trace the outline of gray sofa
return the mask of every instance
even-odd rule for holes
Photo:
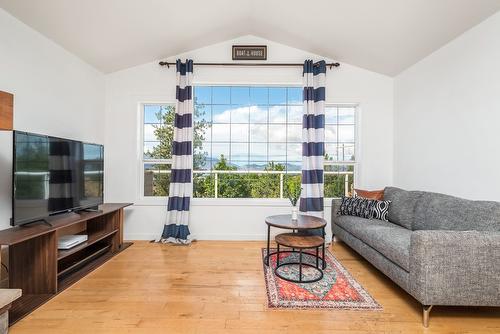
[[[422,304],[424,326],[428,327],[429,315],[432,305],[500,306],[500,202],[472,201],[441,194],[421,191],[408,191],[388,186],[384,191],[384,199],[391,201],[388,216],[389,222],[374,219],[370,220],[352,216],[342,216],[337,214],[341,200],[335,198],[332,205],[332,231],[334,236],[342,240]]]

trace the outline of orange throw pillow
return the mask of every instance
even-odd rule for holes
[[[356,194],[360,197],[371,199],[379,200],[383,200],[384,194],[384,190],[379,190],[371,191],[358,189],[354,189]]]

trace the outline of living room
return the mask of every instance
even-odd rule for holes
[[[256,333],[334,332],[433,333],[498,333],[500,329],[500,230],[499,159],[494,153],[498,141],[500,73],[500,0],[319,1],[308,6],[296,1],[190,1],[177,10],[173,1],[0,0],[0,238],[1,250],[0,329],[14,333]]]

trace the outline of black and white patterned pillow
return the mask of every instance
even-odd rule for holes
[[[372,208],[372,218],[374,219],[378,219],[384,221],[388,221],[388,212],[391,201],[387,200],[374,200],[374,204]]]
[[[347,197],[343,196],[341,204],[337,214],[355,216],[363,218],[368,218],[368,219],[372,217],[373,209],[374,203],[375,205],[375,200],[372,200],[360,197]]]

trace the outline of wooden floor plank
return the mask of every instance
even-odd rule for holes
[[[16,334],[29,333],[107,334],[120,333],[152,334],[159,333],[257,333],[261,334],[334,333],[500,333],[500,308],[457,308],[437,307],[432,311],[430,326],[427,330],[421,325],[421,305],[343,243],[337,242],[331,247],[331,251],[356,279],[383,307],[383,311],[301,310],[268,309],[261,257],[262,242],[246,242],[198,241],[189,246],[179,246],[138,242],[41,307],[12,327],[10,333]]]

